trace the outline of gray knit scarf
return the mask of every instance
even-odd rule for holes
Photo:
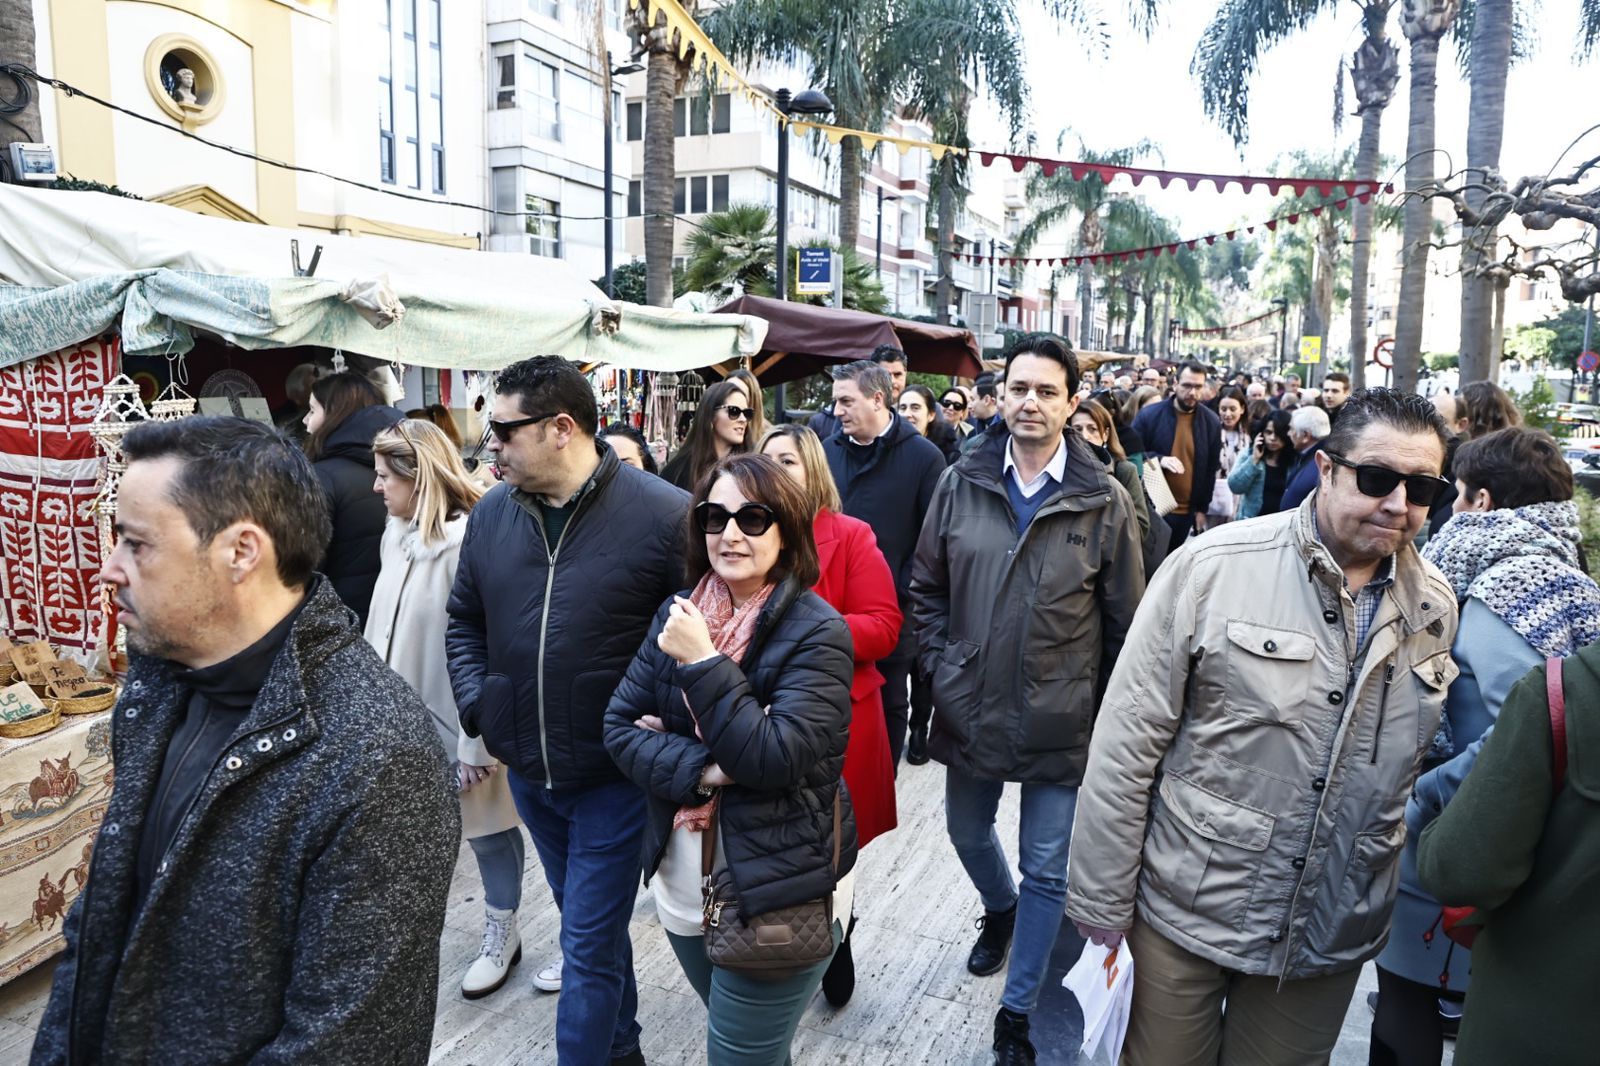
[[[1529,643],[1543,657],[1565,657],[1600,639],[1600,586],[1579,568],[1577,546],[1581,539],[1575,502],[1551,501],[1517,508],[1455,514],[1428,542],[1422,555],[1441,570],[1461,603],[1476,597]],[[1444,724],[1434,754],[1447,755],[1453,748]]]

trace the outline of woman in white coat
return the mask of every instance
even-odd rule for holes
[[[364,635],[391,667],[416,689],[428,707],[440,739],[456,765],[464,832],[476,856],[485,888],[486,918],[481,950],[462,980],[463,997],[474,1000],[500,989],[521,956],[520,938],[516,923],[525,863],[525,845],[504,772],[479,741],[462,735],[447,669],[445,648],[446,602],[454,583],[468,512],[483,493],[467,472],[457,449],[437,426],[410,418],[380,432],[373,441],[375,473],[374,491],[383,497],[388,516],[381,544],[381,564]]]

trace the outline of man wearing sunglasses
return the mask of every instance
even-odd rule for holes
[[[1456,598],[1448,582],[1412,545],[1441,491],[1445,424],[1425,399],[1391,389],[1356,391],[1316,456],[1317,490],[1295,511],[1228,524],[1187,546],[1163,563],[1140,606],[1096,721],[1074,832],[1067,912],[1087,939],[1113,947],[1126,935],[1137,963],[1125,1061],[1133,1066],[1184,1066],[1238,1060],[1275,1066],[1329,1061],[1363,963],[1378,953],[1388,934],[1405,828],[1402,818],[1418,767],[1433,743],[1446,693],[1459,671],[1449,655],[1457,626]]]
[[[596,441],[598,413],[594,392],[576,365],[554,356],[540,356],[507,366],[497,377],[487,445],[504,480],[471,511],[450,602],[446,644],[450,675],[464,730],[507,766],[513,799],[532,836],[561,917],[563,964],[540,974],[536,984],[561,990],[556,1019],[556,1049],[559,1066],[642,1065],[629,925],[638,886],[646,809],[644,795],[620,773],[602,743],[603,716],[614,690],[644,638],[659,604],[681,588],[687,495],[663,480],[621,462],[612,448]]]

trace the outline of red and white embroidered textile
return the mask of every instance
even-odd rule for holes
[[[102,390],[120,362],[119,343],[112,338],[89,342],[0,370],[0,627],[17,639],[46,639],[63,654],[90,666],[103,635],[104,619],[99,585],[100,553],[93,510],[103,460],[88,429],[102,401]]]

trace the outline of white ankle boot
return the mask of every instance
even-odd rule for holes
[[[484,997],[498,990],[509,977],[511,969],[519,963],[521,958],[520,936],[516,922],[516,911],[486,908],[485,926],[479,955],[471,965],[463,978],[461,987],[462,995],[469,1000]]]

